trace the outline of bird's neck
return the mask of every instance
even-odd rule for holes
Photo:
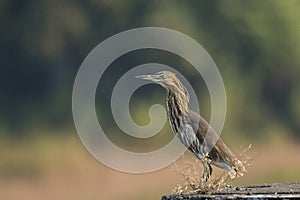
[[[189,104],[189,99],[187,96],[183,95],[179,94],[181,93],[175,94],[172,90],[168,90],[168,92],[166,100],[168,112],[171,114],[172,113],[178,115],[182,115],[187,116],[189,111],[188,102]]]

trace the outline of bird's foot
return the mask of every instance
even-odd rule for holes
[[[204,172],[201,177],[200,179],[200,183],[206,184],[208,181],[210,177],[210,175],[209,174]]]
[[[200,180],[200,182],[205,184],[207,183],[209,179],[212,174],[212,169],[211,165],[207,162],[203,162],[203,164],[204,170]]]

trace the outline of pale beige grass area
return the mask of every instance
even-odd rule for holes
[[[34,144],[15,146],[9,155],[9,149],[4,150],[2,144],[2,154],[5,153],[0,161],[0,199],[14,200],[15,199],[29,200],[52,199],[131,199],[140,199],[145,197],[151,199],[157,199],[162,195],[170,192],[175,184],[180,180],[172,166],[163,169],[156,172],[143,174],[132,174],[120,172],[112,169],[102,164],[91,156],[78,140],[77,138],[69,141],[58,141],[47,138],[49,140],[43,145],[38,141],[34,141]],[[19,164],[19,168],[14,166]]]
[[[141,174],[135,174],[123,173],[109,168],[105,166],[91,156],[85,149],[76,137],[60,139],[47,138],[46,143],[43,139],[28,141],[28,144],[14,145],[14,149],[10,149],[11,144],[6,143],[2,143],[0,149],[0,199],[13,200],[21,200],[56,199],[69,200],[118,199],[158,199],[165,194],[171,194],[173,189],[179,184],[184,185],[185,181],[181,175],[176,169],[176,166],[183,166],[184,162],[180,158],[176,163],[156,172]],[[238,185],[277,182],[293,182],[300,181],[300,145],[292,142],[287,142],[279,145],[270,144],[264,145],[252,145],[251,153],[255,160],[245,176],[235,180],[228,184]],[[217,175],[223,172],[215,167],[214,171]],[[191,153],[186,153],[185,156],[192,157]]]
[[[257,146],[253,146],[252,148],[255,149],[254,158],[255,160],[253,165],[248,171],[248,175],[240,179],[238,183],[245,184],[254,182],[259,183],[287,182],[300,182],[300,144],[289,141],[291,142],[276,144],[269,144]]]

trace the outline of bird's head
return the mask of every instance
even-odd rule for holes
[[[179,86],[178,85],[180,82],[178,78],[177,78],[175,74],[169,71],[161,71],[151,75],[139,75],[135,77],[138,78],[146,80],[149,80],[155,83],[162,85],[164,88],[169,89],[170,89],[175,86]]]
[[[175,94],[184,95],[189,98],[189,95],[186,89],[181,82],[176,76],[175,74],[169,71],[161,71],[151,75],[140,75],[135,77],[146,80],[149,80],[162,86],[166,89],[171,91],[175,93]]]

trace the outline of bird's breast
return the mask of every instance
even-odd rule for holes
[[[182,130],[177,133],[177,136],[182,143],[193,153],[201,160],[202,160],[205,155],[205,146],[202,144],[201,144],[194,131],[191,125],[187,124],[182,129]]]

